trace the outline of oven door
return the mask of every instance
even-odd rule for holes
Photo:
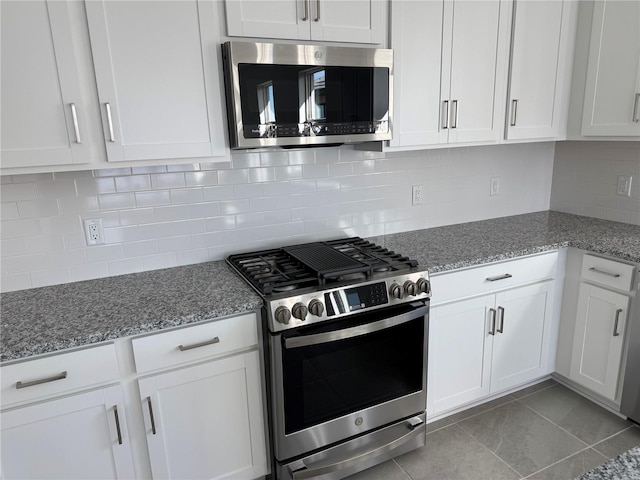
[[[282,461],[347,439],[424,412],[426,408],[426,354],[429,304],[421,301],[390,308],[380,309],[327,323],[294,329],[270,337],[272,383],[271,387],[274,429],[274,449],[276,458]]]

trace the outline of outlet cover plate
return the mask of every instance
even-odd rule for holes
[[[104,235],[102,223],[102,219],[86,219],[82,222],[84,223],[85,236],[88,247],[89,246],[104,244]]]
[[[500,194],[500,177],[491,177],[490,186],[490,196],[495,196]]]
[[[412,205],[423,205],[423,186],[421,185],[413,185],[412,188]]]
[[[620,175],[618,178],[617,191],[617,195],[624,196],[630,196],[631,192],[632,176],[628,176]]]

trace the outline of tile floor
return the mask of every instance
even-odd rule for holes
[[[569,480],[640,444],[640,427],[618,417],[552,380],[544,382],[427,425],[427,443],[424,447],[352,476],[349,480],[390,480],[453,479],[493,480],[528,479]]]

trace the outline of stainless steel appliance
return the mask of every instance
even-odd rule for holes
[[[632,304],[628,331],[629,337],[626,364],[621,400],[620,411],[636,423],[640,424],[640,298],[639,294],[640,290],[640,270],[636,270],[636,277],[637,286],[635,298]]]
[[[426,371],[429,300],[431,293],[428,271],[419,268],[415,261],[357,237],[229,256],[227,260],[256,290],[266,300],[263,312],[265,357],[268,376],[270,418],[276,478],[289,479],[321,478],[328,479],[341,478],[426,444]]]
[[[239,42],[226,42],[222,47],[231,149],[282,146],[307,146],[391,140],[392,108],[393,51],[386,49],[361,48]]]

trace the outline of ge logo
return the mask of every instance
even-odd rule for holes
[[[323,56],[322,52],[318,51],[316,51],[314,55],[316,60],[320,61],[321,60]]]

